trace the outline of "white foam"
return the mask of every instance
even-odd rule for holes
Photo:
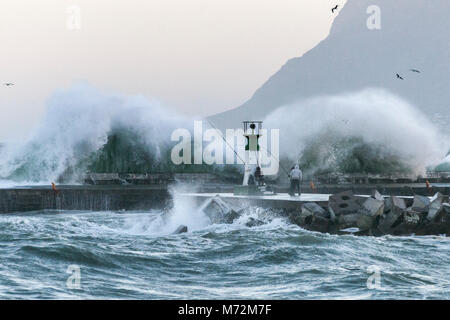
[[[25,168],[20,181],[40,181],[46,183],[56,180],[67,168],[79,164],[81,160],[86,159],[95,151],[99,150],[107,141],[109,135],[123,129],[135,132],[143,144],[157,156],[161,155],[158,146],[169,141],[172,129],[179,127],[185,127],[189,128],[190,122],[186,122],[181,116],[167,110],[156,101],[151,101],[141,96],[129,96],[100,91],[85,83],[80,83],[68,89],[55,92],[48,102],[47,111],[40,125],[32,134],[29,140],[18,144],[6,144],[0,155],[0,177],[9,177],[17,168]]]
[[[348,137],[361,137],[365,142],[383,146],[388,151],[396,155],[418,173],[424,173],[426,166],[440,164],[450,148],[450,138],[438,130],[434,124],[429,121],[427,116],[422,113],[412,105],[401,98],[381,89],[367,89],[362,91],[332,96],[322,96],[302,101],[277,109],[266,118],[265,123],[268,128],[280,128],[280,143],[283,154],[295,162],[311,139],[320,137],[323,142],[331,139],[337,136]],[[446,160],[450,162],[450,155]]]

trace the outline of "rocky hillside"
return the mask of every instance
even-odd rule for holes
[[[450,21],[450,8],[448,0],[348,0],[346,4],[338,13],[328,37],[304,55],[290,60],[257,91],[251,99],[238,108],[210,117],[219,128],[240,127],[242,119],[262,119],[278,107],[298,100],[316,96],[345,93],[368,88],[382,88],[401,97],[430,115],[448,113],[450,97],[450,43],[449,39]],[[380,29],[368,29],[368,20],[373,22],[372,18],[379,18]],[[379,15],[371,9],[374,4],[379,7]],[[397,72],[404,80],[396,78]],[[417,69],[420,73],[410,70]]]

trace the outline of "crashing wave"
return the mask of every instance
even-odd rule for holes
[[[40,126],[35,130],[30,139],[22,144],[2,146],[0,150],[0,179],[24,182],[46,182],[50,181],[77,182],[86,172],[99,173],[206,172],[228,170],[231,166],[208,166],[174,165],[170,159],[170,154],[173,144],[170,140],[171,133],[177,128],[192,129],[193,121],[168,110],[158,103],[141,96],[129,96],[100,91],[82,82],[66,90],[59,90],[49,98],[47,111]],[[450,148],[450,139],[430,122],[427,117],[403,100],[383,90],[368,89],[360,92],[336,96],[317,97],[275,110],[265,121],[265,127],[280,129],[280,160],[287,163],[299,162],[306,171],[311,173],[334,172],[392,173],[397,172],[423,173],[427,167],[439,165],[437,169],[444,171],[450,170],[450,159],[442,160]]]
[[[41,124],[33,134],[30,140],[18,146],[7,145],[0,155],[0,177],[18,181],[42,181],[55,180],[65,177],[73,178],[89,170],[104,172],[125,172],[139,168],[143,170],[154,168],[164,161],[163,157],[169,148],[170,134],[175,128],[186,127],[189,123],[178,115],[165,109],[155,101],[151,101],[141,96],[128,96],[102,92],[86,84],[78,84],[67,90],[59,90],[49,99],[47,111]]]
[[[433,167],[445,162],[444,158],[450,147],[450,140],[446,134],[432,123],[428,118],[413,106],[399,97],[380,89],[367,89],[362,91],[341,95],[316,97],[277,109],[265,119],[266,126],[280,129],[280,144],[281,156],[293,162],[298,162],[311,172],[337,171],[347,173],[381,173],[408,172],[416,174],[423,174],[429,166]]]

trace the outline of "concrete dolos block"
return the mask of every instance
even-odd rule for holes
[[[330,224],[329,213],[317,204],[312,202],[310,203],[306,203],[302,205],[302,212],[293,212],[289,217],[292,222],[306,229],[314,231],[323,232],[328,232]]]
[[[233,209],[218,196],[215,196],[207,201],[203,206],[201,210],[208,216],[212,223],[232,223],[228,221],[234,216]]]
[[[427,212],[429,207],[431,203],[430,199],[428,197],[419,195],[414,195],[414,201],[411,207],[412,211],[418,212],[421,213]]]
[[[301,208],[301,212],[295,212],[291,213],[290,217],[290,221],[300,226],[309,225],[313,221],[313,217],[319,217],[327,219],[331,216],[327,211],[317,204],[313,202],[310,202],[303,204]]]
[[[180,225],[173,233],[174,234],[179,234],[188,232],[188,227],[184,225]]]
[[[332,221],[333,220],[342,215],[355,214],[361,208],[357,200],[357,199],[351,191],[346,191],[339,193],[329,196],[329,208]]]
[[[306,215],[312,215],[321,217],[326,219],[329,218],[330,218],[330,216],[329,212],[328,212],[316,203],[312,202],[308,202],[308,203],[303,204],[302,209],[302,213]]]
[[[384,210],[385,214],[380,218],[378,225],[378,230],[386,234],[390,233],[392,228],[397,224],[400,223],[399,219],[401,218],[403,213],[406,209],[406,204],[404,199],[395,196],[391,196],[385,199],[384,204],[385,202]]]
[[[232,209],[229,212],[224,215],[221,222],[228,224],[232,224],[234,221],[240,217],[240,214]]]
[[[446,223],[450,222],[450,204],[446,203],[442,205],[434,217],[433,221],[435,222],[442,223]]]
[[[355,228],[358,227],[358,223],[359,214],[355,213],[353,214],[348,214],[344,215],[344,214],[341,215],[337,218],[338,228],[340,230],[351,228]]]
[[[379,190],[374,189],[371,194],[371,197],[377,200],[379,200],[384,201],[384,197],[381,195],[382,194],[377,191]]]
[[[330,223],[330,219],[324,218],[318,215],[314,215],[310,213],[302,213],[301,215],[300,222],[299,226],[309,230],[323,232],[328,232],[329,230]]]
[[[310,225],[309,224],[309,229],[312,230],[325,233],[329,231],[329,228],[330,220],[322,217],[320,216],[313,216],[313,218]]]
[[[444,209],[446,213],[450,215],[450,205],[449,203],[445,203],[443,206]]]
[[[427,219],[430,221],[433,221],[437,213],[438,213],[442,206],[445,200],[445,197],[440,193],[436,193],[434,197],[429,201],[431,201],[431,205],[430,203],[428,213],[427,215]]]
[[[442,202],[448,203],[449,201],[449,197],[448,195],[444,195],[439,192],[437,192],[430,200],[430,202],[432,202],[437,199],[439,198],[443,201]]]
[[[385,208],[384,208],[386,213],[392,210],[394,209],[392,208],[397,208],[402,210],[406,210],[406,204],[404,199],[396,197],[397,196],[391,196],[385,199]]]
[[[401,222],[401,219],[403,214],[403,210],[397,207],[392,208],[387,214],[383,215],[379,221],[378,226],[378,230],[385,234],[387,234],[391,233],[392,228],[393,228]]]
[[[358,212],[359,216],[357,222],[357,227],[361,230],[366,230],[371,228],[375,226],[375,223],[378,217],[378,220],[384,212],[384,200],[379,200],[372,198],[367,198],[363,204]]]

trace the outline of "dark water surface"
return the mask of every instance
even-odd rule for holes
[[[254,216],[263,217],[268,214],[259,208],[249,208],[248,214],[231,225],[209,225],[197,213],[192,217],[190,212],[174,214],[170,221],[163,220],[161,212],[60,212],[53,211],[0,215],[0,299],[24,298],[29,299],[108,299],[112,298],[151,299],[340,299],[448,299],[450,295],[450,269],[448,261],[450,250],[450,239],[443,237],[363,237],[330,235],[306,231],[289,224],[282,218],[270,219],[262,226],[250,228],[245,226],[245,219]],[[170,234],[179,223],[189,224],[190,232],[179,235]],[[70,272],[80,270],[80,288],[76,289]],[[373,270],[379,270],[379,286],[376,286],[377,273]],[[194,223],[186,223],[190,218]]]

